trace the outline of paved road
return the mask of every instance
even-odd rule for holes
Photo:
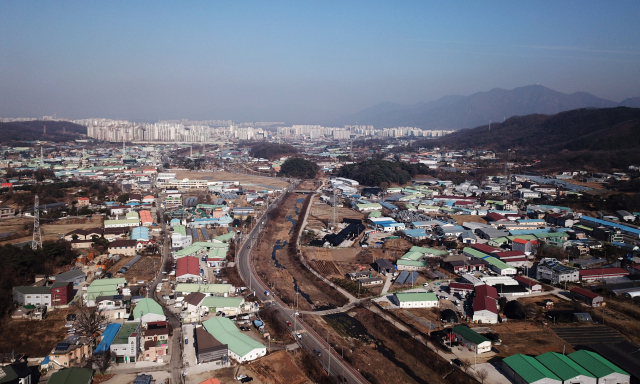
[[[162,202],[160,201],[157,208],[162,220],[162,229],[164,236],[164,241],[162,245],[162,260],[159,272],[156,278],[150,285],[149,292],[158,303],[163,306],[163,310],[168,322],[173,329],[173,335],[171,338],[169,352],[171,359],[167,368],[171,371],[171,383],[183,383],[183,378],[182,374],[183,366],[183,362],[182,325],[180,320],[175,313],[171,312],[170,308],[165,305],[163,300],[158,300],[156,288],[163,276],[164,262],[170,258],[171,242],[171,238],[168,234],[168,229],[164,219],[164,211],[162,207]]]
[[[261,281],[254,270],[251,256],[257,235],[268,224],[261,218],[252,230],[243,244],[237,260],[237,264],[240,276],[250,289],[254,290],[257,298],[263,302],[271,301],[279,311],[286,321],[291,321],[296,329],[300,329],[302,337],[298,341],[300,345],[318,359],[319,363],[333,376],[338,378],[340,382],[349,383],[369,383],[355,369],[341,359],[340,355],[333,350],[326,341],[309,326],[296,316],[295,311],[289,308],[275,296],[265,294],[268,289],[265,283]],[[267,211],[271,210],[284,195],[284,194],[276,198],[275,204],[270,205]],[[293,189],[297,186],[293,184],[288,188]],[[312,351],[320,351],[315,353]]]

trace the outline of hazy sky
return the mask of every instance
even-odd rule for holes
[[[306,123],[327,120],[387,101],[410,104],[453,94],[466,95],[499,87],[508,89],[537,83],[562,92],[584,91],[616,101],[640,95],[640,1],[508,1],[504,2],[398,1],[381,2],[367,1],[199,1],[1,1],[0,6],[0,117],[52,115],[71,118],[100,117],[149,120],[181,118],[202,119],[271,120]]]

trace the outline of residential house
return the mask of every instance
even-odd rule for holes
[[[199,262],[198,258],[190,256],[186,256],[181,258],[177,260],[176,277],[176,282],[200,281],[201,279]]]
[[[553,258],[543,258],[539,263],[536,269],[536,279],[539,280],[544,279],[548,280],[553,284],[557,284],[567,282],[574,282],[578,281],[580,277],[579,272],[577,269],[563,265],[557,260]]]
[[[21,305],[33,305],[37,307],[52,307],[51,292],[50,287],[40,286],[35,287],[31,286],[19,286],[13,288],[13,301]]]
[[[137,240],[116,240],[109,244],[109,248],[108,250],[109,254],[115,254],[127,256],[135,256],[137,248]]]
[[[74,285],[78,284],[86,280],[86,275],[81,269],[77,268],[72,270],[54,275],[52,278],[55,282],[70,282]]]
[[[26,362],[17,362],[0,367],[0,383],[5,384],[32,384],[32,374]]]
[[[85,337],[81,337],[75,342],[71,343],[66,341],[57,344],[49,354],[49,366],[56,369],[65,368],[69,368],[73,366],[82,366],[87,359],[91,357],[91,346],[93,342],[93,338]]]
[[[141,321],[145,323],[161,321],[166,321],[166,317],[161,306],[157,302],[150,298],[143,298],[137,303],[133,309],[133,317],[135,321]]]
[[[52,306],[65,306],[69,304],[73,300],[74,296],[74,284],[71,282],[57,282],[56,280],[50,288],[51,300]]]

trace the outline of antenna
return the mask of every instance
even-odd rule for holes
[[[42,248],[42,241],[39,220],[39,198],[36,194],[34,204],[34,224],[32,244],[32,249],[37,250],[38,248]]]

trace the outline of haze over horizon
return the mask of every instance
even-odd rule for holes
[[[29,117],[47,115],[74,118],[102,117],[147,121],[163,119],[230,119],[242,121],[279,121],[314,124],[351,114],[383,102],[410,104],[434,100],[447,95],[468,95],[497,88],[510,89],[536,83],[563,93],[585,92],[617,102],[640,95],[640,35],[637,31],[640,3],[632,1],[607,2],[511,3],[428,4],[423,2],[270,2],[266,3],[154,2],[29,2],[4,1],[0,5],[0,117]]]

